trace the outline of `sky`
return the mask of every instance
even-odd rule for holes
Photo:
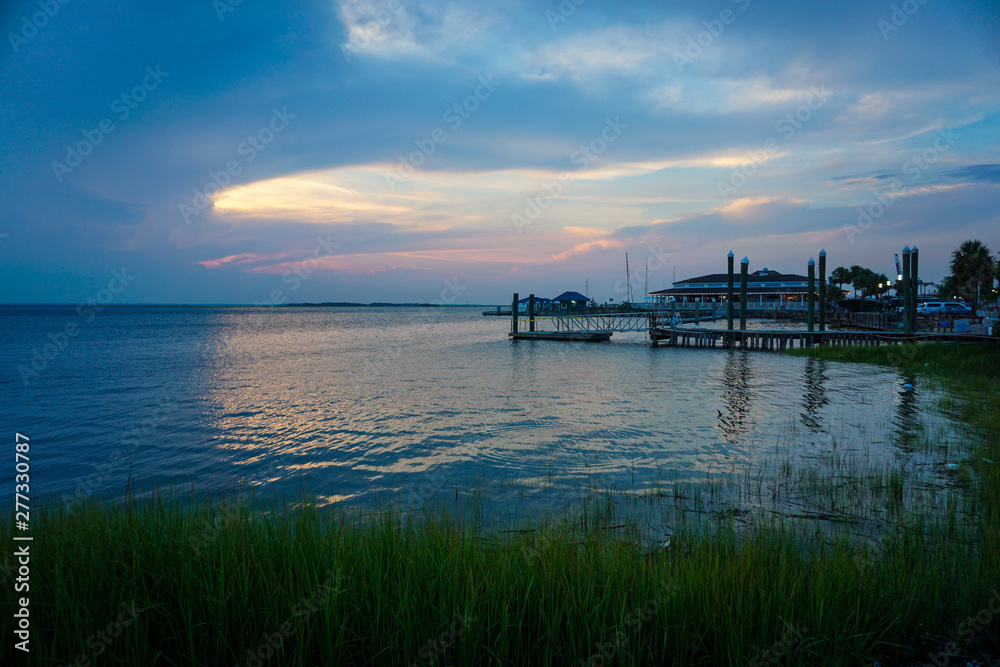
[[[3,2],[0,14],[0,303],[81,303],[100,294],[116,303],[282,303],[336,301],[509,303],[512,292],[551,297],[565,290],[585,291],[598,301],[626,299],[626,253],[634,298],[688,277],[724,271],[729,250],[758,268],[804,274],[808,261],[825,248],[830,268],[859,264],[890,276],[904,246],[920,247],[920,279],[937,282],[947,273],[951,250],[973,237],[1000,251],[1000,13],[995,2],[766,2],[759,0],[630,3],[583,0],[475,3],[441,0],[339,0],[293,3],[256,3],[228,0],[162,3],[39,0]]]

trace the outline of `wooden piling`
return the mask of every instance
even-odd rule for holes
[[[919,254],[918,248],[915,246],[911,248],[910,258],[911,298],[911,332],[917,332],[917,313],[919,286],[918,270]]]
[[[907,245],[903,250],[902,280],[904,313],[903,312],[904,333],[908,334],[912,333],[912,326],[913,322],[912,315],[910,275],[910,249]]]
[[[827,302],[826,279],[826,252],[823,248],[819,254],[819,332],[826,332],[826,316]]]
[[[749,259],[745,256],[741,261],[741,275],[740,298],[740,331],[746,331],[747,307],[747,286]]]
[[[513,293],[512,310],[512,333],[518,333],[518,309],[519,293]]]
[[[727,331],[733,331],[733,312],[734,290],[734,254],[731,250],[728,254],[728,280],[727,303]],[[729,339],[729,346],[732,347],[732,336]]]
[[[807,330],[810,335],[814,332],[815,309],[815,262],[811,257],[808,263],[808,281]],[[811,337],[809,337],[808,342],[811,346]]]

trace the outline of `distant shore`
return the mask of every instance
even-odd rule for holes
[[[102,308],[240,308],[255,307],[264,308],[287,307],[391,307],[424,308],[430,307],[443,308],[495,308],[498,304],[461,304],[373,302],[369,303],[351,302],[304,302],[302,303],[274,304],[245,304],[237,303],[233,304],[173,303],[143,303],[103,304]],[[72,308],[81,307],[80,303],[7,303],[0,304],[0,308]]]

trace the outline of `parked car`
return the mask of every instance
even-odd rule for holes
[[[957,302],[927,302],[920,305],[917,310],[919,314],[930,315],[971,316],[972,312],[970,308],[963,303]]]

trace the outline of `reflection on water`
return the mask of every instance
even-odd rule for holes
[[[812,433],[821,433],[824,429],[823,420],[818,416],[829,402],[826,396],[826,381],[825,370],[827,361],[809,358],[805,360],[804,377],[804,389],[802,401],[803,411],[801,417],[803,423]]]
[[[951,437],[952,425],[933,411],[934,393],[899,390],[911,380],[890,369],[834,364],[775,353],[650,347],[641,335],[617,335],[608,345],[508,340],[506,319],[480,316],[478,309],[114,308],[94,320],[31,386],[20,384],[15,366],[72,315],[72,309],[0,309],[3,391],[15,430],[26,432],[52,455],[39,467],[38,492],[60,497],[89,476],[88,493],[118,497],[128,483],[221,491],[243,482],[285,494],[304,492],[324,502],[365,503],[387,497],[425,498],[475,480],[541,504],[560,504],[577,487],[599,477],[642,490],[663,481],[700,480],[706,473],[733,472],[784,447],[799,461],[809,463],[828,455],[833,445],[882,461],[892,461],[930,425]],[[156,411],[157,419],[141,432],[129,456],[107,463],[133,428]]]
[[[902,374],[897,387],[899,399],[894,420],[896,442],[902,448],[909,451],[913,449],[922,430],[920,415],[921,406],[917,402],[916,378],[908,374]]]
[[[740,351],[727,351],[722,382],[722,391],[721,395],[726,411],[718,411],[718,424],[725,440],[731,444],[737,444],[751,429],[751,409],[755,398],[751,391],[751,361],[747,353]]]

